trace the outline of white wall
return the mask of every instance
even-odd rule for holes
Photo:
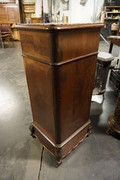
[[[35,0],[23,0],[23,2],[35,2]]]
[[[6,2],[14,2],[18,3],[18,0],[0,0],[0,2],[4,3],[3,2],[5,3]],[[23,0],[23,2],[35,2],[35,0]]]
[[[35,17],[41,17],[42,11],[41,7],[42,5],[42,0],[36,0],[35,3]]]
[[[99,21],[99,19],[100,13],[103,7],[104,0],[87,0],[86,4],[84,6],[80,4],[80,0],[69,0],[69,22],[72,23],[86,23]],[[62,0],[56,0],[58,1],[53,0],[43,0],[43,8],[44,12],[48,12],[48,2],[51,1],[51,4],[53,1],[53,6],[56,6],[54,7],[53,8],[53,13],[56,12],[56,13],[60,10],[62,16],[64,8],[64,6],[67,4]],[[40,17],[41,15],[41,4],[42,0],[35,0],[36,4],[36,17]],[[26,1],[35,1],[33,0],[23,0]]]
[[[94,0],[94,4],[93,17],[93,21],[97,22],[95,21],[100,21],[101,19],[101,13],[104,9],[103,4],[104,6],[104,0]]]
[[[0,2],[4,3],[3,2],[5,3],[6,2],[13,2],[10,0],[0,0]]]
[[[80,4],[80,0],[69,0],[69,8],[71,13],[69,14],[71,14],[70,19],[71,23],[87,23],[91,22],[96,21],[96,17],[95,16],[100,14],[101,9],[103,6],[104,0],[87,0],[86,4],[84,5],[86,6],[84,6]]]
[[[35,16],[37,17],[41,17],[42,13],[42,7],[41,9],[42,4],[42,0],[35,0]],[[48,8],[48,4],[52,1],[50,0],[43,0],[43,12],[48,13],[49,12]]]

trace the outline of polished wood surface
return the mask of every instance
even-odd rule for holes
[[[73,24],[75,25],[67,24],[69,25],[49,24],[44,25],[42,24],[33,24],[29,25],[18,25],[17,27],[20,31],[21,43],[28,85],[33,116],[33,122],[30,128],[33,135],[38,137],[41,143],[54,155],[58,162],[68,154],[89,134],[90,130],[90,123],[89,116],[91,100],[96,64],[100,32],[100,28],[103,27],[103,24]]]
[[[104,24],[98,23],[92,23],[88,24],[90,23],[84,24],[70,24],[66,23],[68,24],[51,23],[33,23],[29,24],[23,24],[16,26],[18,29],[24,30],[22,29],[26,30],[24,29],[29,30],[36,30],[43,31],[43,30],[48,32],[50,30],[59,32],[58,31],[72,30],[83,29],[89,29],[100,28],[104,26]]]

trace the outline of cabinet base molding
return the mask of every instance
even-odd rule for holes
[[[31,136],[34,137],[38,138],[41,144],[54,156],[57,161],[58,164],[60,164],[63,158],[64,158],[71,153],[71,151],[75,149],[85,138],[91,134],[91,123],[89,119],[88,121],[75,132],[65,140],[62,142],[58,144],[49,139],[40,129],[34,121],[30,126]]]

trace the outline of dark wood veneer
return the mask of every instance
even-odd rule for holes
[[[20,25],[16,27],[20,30],[20,32],[22,49],[28,85],[33,116],[33,122],[31,126],[31,131],[33,135],[37,136],[41,143],[54,155],[58,162],[68,154],[89,134],[90,128],[90,124],[89,115],[93,86],[99,42],[100,28],[103,27],[103,24],[75,24],[71,25],[47,24],[48,25],[40,24],[32,24],[30,25]]]

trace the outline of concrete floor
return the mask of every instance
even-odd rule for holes
[[[32,121],[32,116],[28,94],[23,62],[20,44],[16,42],[15,47],[7,48],[0,48],[0,180],[37,180],[40,166],[41,146],[38,140],[31,137],[29,130],[29,126]],[[99,104],[95,102],[91,102],[91,109],[90,116],[92,123],[93,127],[93,131],[91,135],[87,138],[68,156],[64,159],[62,164],[58,167],[58,166],[53,156],[45,149],[43,157],[42,169],[40,173],[40,180],[109,180],[120,180],[120,142],[116,139],[111,136],[106,135],[108,117],[114,110],[115,105],[118,93],[117,93],[108,82],[107,90],[105,94],[105,99],[103,104]],[[108,45],[103,42],[100,45],[99,49],[108,52]],[[117,57],[119,49],[115,46],[113,50],[113,55]]]

